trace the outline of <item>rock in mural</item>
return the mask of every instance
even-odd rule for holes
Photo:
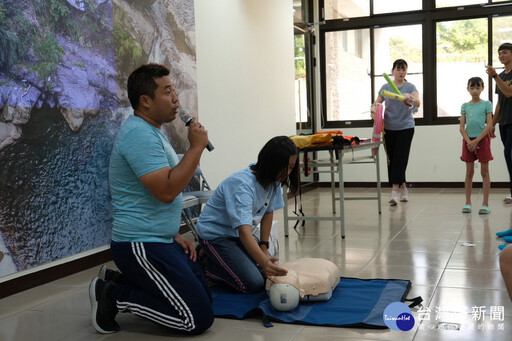
[[[30,268],[107,244],[110,238],[111,218],[107,172],[110,150],[116,133],[128,115],[133,114],[126,95],[126,80],[132,69],[143,63],[154,62],[169,65],[182,105],[193,113],[197,112],[196,65],[193,0],[144,0],[140,1],[128,0],[4,0],[0,5],[0,45],[9,48],[0,50],[0,242],[13,265],[8,272]],[[187,147],[186,131],[179,120],[165,125],[164,130],[177,152],[184,152]],[[0,276],[7,274],[5,268],[0,267]]]

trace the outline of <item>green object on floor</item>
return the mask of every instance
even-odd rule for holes
[[[472,212],[472,208],[471,205],[465,205],[462,210],[462,213],[470,213]]]

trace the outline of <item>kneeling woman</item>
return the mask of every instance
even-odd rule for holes
[[[278,258],[270,257],[268,253],[268,243],[273,217],[273,212],[284,207],[281,185],[286,184],[292,193],[296,192],[299,186],[298,151],[291,139],[285,136],[277,136],[268,141],[259,153],[257,163],[233,174],[220,184],[204,208],[197,222],[197,231],[201,245],[205,255],[204,263],[206,276],[214,281],[224,283],[242,293],[251,293],[263,290],[266,276],[282,276],[288,272],[276,264]],[[259,224],[261,228],[260,242],[253,235],[251,229]]]

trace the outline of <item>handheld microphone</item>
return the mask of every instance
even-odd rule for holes
[[[184,122],[187,127],[189,126],[192,119],[193,118],[187,110],[183,109],[179,112],[179,115],[180,119]],[[206,147],[207,150],[211,152],[214,148],[214,147],[209,140],[208,143]]]

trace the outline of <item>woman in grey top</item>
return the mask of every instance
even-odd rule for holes
[[[416,108],[420,106],[420,101],[419,94],[416,88],[413,84],[408,82],[405,78],[407,74],[408,66],[406,61],[402,59],[397,59],[393,64],[392,70],[393,82],[405,99],[404,101],[379,95],[382,90],[393,91],[389,83],[384,84],[381,88],[378,96],[372,107],[372,118],[376,110],[378,104],[385,101],[384,122],[384,143],[388,158],[388,176],[392,189],[389,200],[391,206],[397,205],[398,199],[398,191],[401,190],[400,201],[404,202],[408,201],[408,191],[406,185],[406,171],[412,139],[414,134],[414,118],[412,114]]]

